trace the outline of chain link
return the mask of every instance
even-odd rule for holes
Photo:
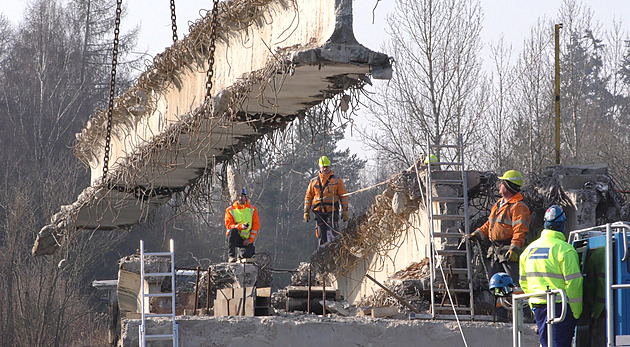
[[[171,16],[172,27],[173,37],[173,42],[175,42],[178,40],[177,31],[176,17],[175,6],[175,0],[170,0]]]
[[[219,0],[214,0],[213,4],[211,26],[210,40],[208,60],[208,66],[206,82],[206,92],[205,101],[207,106],[211,97],[211,92],[213,85],[214,63],[214,58],[216,46],[215,47],[217,35],[216,32],[218,17],[218,8]]]
[[[111,133],[113,113],[116,79],[116,73],[118,54],[119,35],[120,31],[119,30],[121,15],[122,0],[117,0],[116,16],[115,20],[114,37],[112,55],[112,63],[110,85],[109,99],[107,115],[107,121],[105,143],[102,180],[105,181],[108,171],[111,140]]]

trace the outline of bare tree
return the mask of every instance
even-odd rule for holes
[[[388,18],[390,39],[383,49],[395,57],[395,75],[389,84],[379,88],[379,99],[369,105],[371,128],[361,130],[364,141],[377,152],[378,156],[398,169],[412,165],[416,155],[425,151],[427,137],[431,143],[455,143],[458,133],[463,133],[467,141],[473,141],[472,134],[479,119],[482,104],[474,100],[480,76],[479,52],[482,15],[479,1],[468,2],[453,0],[398,0],[393,14]]]

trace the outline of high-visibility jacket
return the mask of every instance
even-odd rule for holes
[[[232,228],[238,228],[238,225],[248,223],[249,225],[247,229],[241,230],[238,232],[243,239],[249,239],[249,241],[253,243],[257,236],[260,227],[257,209],[246,200],[245,204],[241,205],[236,200],[231,206],[226,209],[225,215],[226,237]]]
[[[310,180],[305,196],[304,212],[310,212],[311,208],[316,212],[325,213],[335,211],[339,211],[339,203],[344,211],[348,211],[348,205],[347,192],[344,184],[341,178],[337,178],[332,172],[327,175],[321,173],[316,177]]]
[[[489,238],[492,241],[511,241],[511,244],[521,249],[524,247],[530,223],[530,210],[523,201],[523,197],[520,193],[516,193],[510,200],[505,203],[500,199],[492,208],[488,219],[478,230],[482,233],[485,238]]]
[[[575,318],[579,318],[583,309],[583,278],[580,269],[578,255],[574,247],[567,243],[564,234],[555,230],[544,229],[539,238],[530,244],[520,256],[520,286],[525,293],[546,291],[548,286],[551,289],[562,289],[566,292],[569,304]],[[529,304],[546,304],[546,297],[529,297]],[[556,301],[561,303],[561,298],[558,294]]]

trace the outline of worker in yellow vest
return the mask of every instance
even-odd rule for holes
[[[228,254],[229,262],[236,262],[239,257],[246,258],[251,258],[255,252],[254,242],[258,234],[260,224],[257,209],[249,203],[245,188],[243,188],[240,196],[231,206],[226,209],[225,216],[226,235],[228,243]],[[245,249],[243,254],[236,254],[236,247]]]
[[[566,293],[568,301],[567,313],[564,321],[553,325],[553,339],[554,347],[571,347],[575,328],[583,309],[583,278],[577,252],[573,246],[566,242],[566,238],[564,234],[566,215],[560,206],[554,205],[547,209],[544,218],[544,229],[539,238],[530,244],[524,251],[520,257],[520,286],[525,293],[543,292],[548,289],[563,289]],[[547,306],[546,297],[530,297],[529,302],[533,309],[538,329],[541,346],[547,347]],[[557,318],[562,310],[559,303],[555,303]]]

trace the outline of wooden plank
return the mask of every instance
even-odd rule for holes
[[[217,290],[217,294],[216,299],[227,300],[232,299],[234,296],[234,289],[232,288],[225,288]]]
[[[255,315],[255,311],[254,298],[252,297],[247,297],[245,300],[245,316],[253,317]],[[242,309],[241,312],[242,314]]]
[[[229,300],[223,299],[216,299],[218,300],[214,300],[214,316],[228,316],[229,314]]]
[[[234,288],[233,290],[233,294],[232,298],[237,299],[241,299],[244,297],[253,297],[254,287],[247,287],[243,288]]]
[[[241,299],[232,299],[228,300],[228,315],[231,316],[235,316],[239,315],[239,311]]]
[[[399,312],[397,307],[378,307],[376,308],[372,308],[371,313],[372,317],[375,318],[379,318],[383,317],[394,316],[398,314]]]
[[[265,287],[263,288],[256,288],[256,296],[259,297],[270,297],[271,295],[271,287]]]

